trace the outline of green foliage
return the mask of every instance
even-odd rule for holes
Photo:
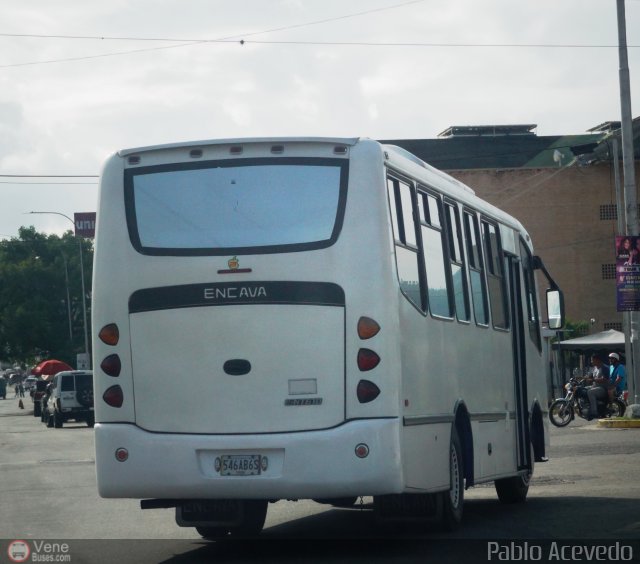
[[[90,327],[90,294],[93,251],[91,242],[84,239],[77,239],[70,230],[61,237],[39,233],[32,227],[22,227],[17,238],[0,241],[0,358],[13,362],[19,361],[31,363],[37,358],[58,358],[75,366],[75,354],[84,351],[84,333],[80,265],[80,244],[83,255],[85,287],[86,291],[87,323]]]

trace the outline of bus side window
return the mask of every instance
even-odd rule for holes
[[[533,266],[533,258],[529,249],[522,239],[520,241],[520,252],[525,282],[524,287],[526,293],[527,315],[530,338],[540,353],[542,349],[539,323],[539,319],[536,290]]]
[[[419,192],[418,196],[421,200],[420,211],[420,217],[423,248],[423,255],[426,272],[429,306],[432,314],[436,316],[453,318],[452,294],[446,268],[443,225],[441,202],[434,194]]]
[[[462,246],[462,241],[459,216],[457,207],[451,203],[445,203],[445,217],[447,221],[447,231],[449,242],[449,248],[451,275],[453,286],[456,313],[458,320],[465,321],[469,321],[469,314],[467,284]]]
[[[480,236],[477,216],[473,212],[465,211],[464,216],[465,239],[466,243],[473,306],[476,323],[480,325],[488,325],[489,321],[488,316],[487,297],[482,256],[482,250],[480,246]]]
[[[412,202],[411,185],[393,178],[388,178],[387,182],[396,250],[396,263],[400,286],[406,297],[420,309],[424,311],[427,307],[423,302],[423,293],[421,289],[419,270],[419,261],[417,241]]]
[[[496,225],[483,219],[482,224],[484,243],[486,253],[488,286],[491,311],[494,328],[509,329],[509,322],[506,313],[506,296],[505,291],[501,248],[499,236]]]

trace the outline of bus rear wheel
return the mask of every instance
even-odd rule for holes
[[[495,485],[496,491],[500,502],[506,504],[521,503],[525,502],[528,492],[531,474],[527,473],[522,475],[496,480]]]
[[[462,521],[464,500],[464,462],[460,440],[456,429],[454,426],[451,433],[450,448],[450,489],[439,494],[442,505],[441,525],[444,530],[451,531],[458,529]]]

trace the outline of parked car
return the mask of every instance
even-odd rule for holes
[[[37,381],[38,383],[38,378],[34,376],[28,376],[24,382],[23,383],[23,384],[25,391],[29,391],[35,388]]]
[[[31,397],[34,405],[33,414],[36,417],[41,416],[42,413],[41,408],[41,399],[46,392],[46,388],[48,384],[48,382],[40,380],[37,380],[34,387],[30,392]]]
[[[65,422],[72,420],[86,422],[89,427],[93,427],[95,420],[93,402],[93,380],[91,371],[63,371],[55,375],[51,384],[51,394],[46,405],[46,421],[48,427],[61,428]]]

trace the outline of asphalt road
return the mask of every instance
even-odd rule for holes
[[[194,529],[177,527],[173,510],[140,510],[137,500],[104,500],[97,495],[92,430],[84,424],[68,423],[61,429],[48,429],[33,415],[30,397],[24,400],[25,410],[18,409],[18,399],[0,400],[0,540],[0,562],[7,562],[7,544],[16,539],[27,541],[39,558],[47,555],[41,540],[47,539],[55,561],[99,563],[158,562],[184,563],[197,562],[477,562],[516,560],[519,554],[526,560],[544,561],[557,542],[568,544],[578,556],[595,555],[574,550],[592,542],[625,559],[621,550],[630,545],[634,560],[640,560],[640,429],[606,429],[579,419],[564,429],[551,428],[550,462],[537,464],[527,503],[519,505],[501,505],[492,486],[484,485],[466,491],[464,528],[448,535],[420,526],[381,530],[375,526],[369,497],[351,509],[338,509],[308,501],[294,502],[281,501],[270,505],[265,528],[259,540],[212,544],[201,540]]]

